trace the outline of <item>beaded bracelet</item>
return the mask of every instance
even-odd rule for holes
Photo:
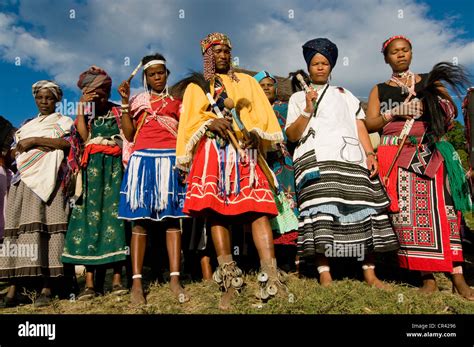
[[[377,154],[374,152],[368,152],[367,151],[366,156],[372,156],[370,155],[374,156],[375,159],[377,159]]]
[[[382,113],[381,112],[381,116],[384,122],[387,124],[393,120],[393,116],[390,111],[386,111]]]

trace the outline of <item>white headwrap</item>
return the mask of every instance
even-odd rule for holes
[[[59,85],[52,81],[46,80],[40,80],[32,85],[32,93],[35,98],[37,94],[40,90],[45,88],[52,92],[55,97],[56,97],[57,101],[61,101],[63,94],[62,90]]]

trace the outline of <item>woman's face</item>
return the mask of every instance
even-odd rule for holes
[[[390,43],[386,49],[385,62],[390,65],[394,72],[402,72],[408,70],[410,66],[412,58],[412,50],[410,44],[406,40],[402,39],[396,39]]]
[[[145,73],[146,73],[147,84],[151,87],[153,91],[160,93],[165,89],[167,80],[167,73],[165,65],[160,64],[158,65],[153,65],[147,68]]]
[[[58,101],[56,97],[54,95],[49,89],[43,88],[38,91],[35,97],[35,102],[39,111],[42,115],[49,115],[55,112],[55,106]]]
[[[318,84],[323,84],[327,83],[331,71],[331,67],[327,58],[317,52],[312,59],[308,68],[309,75],[313,83]]]
[[[259,83],[263,90],[264,90],[265,94],[270,102],[271,103],[275,102],[276,96],[276,90],[275,83],[273,79],[269,77],[265,77],[267,78],[262,79]]]
[[[215,69],[217,73],[220,73],[225,74],[229,71],[230,67],[231,59],[231,49],[226,45],[215,45],[211,48],[212,50],[214,55],[215,65]]]

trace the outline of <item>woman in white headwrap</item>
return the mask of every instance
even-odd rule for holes
[[[7,203],[3,252],[5,256],[0,257],[0,279],[8,279],[12,282],[9,290],[0,306],[11,307],[17,305],[16,294],[19,278],[41,276],[44,280],[42,292],[35,302],[35,306],[46,306],[51,300],[51,292],[49,278],[63,275],[63,266],[61,262],[61,255],[64,243],[64,235],[67,229],[68,213],[68,205],[64,190],[68,174],[68,167],[65,154],[70,148],[69,136],[73,123],[72,119],[55,112],[55,106],[62,98],[61,88],[54,82],[43,80],[34,84],[32,89],[39,115],[25,122],[15,134],[15,141],[10,156],[15,160],[17,171],[12,181]]]

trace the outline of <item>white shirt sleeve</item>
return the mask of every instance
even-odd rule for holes
[[[362,103],[360,102],[359,101],[359,106],[356,112],[356,119],[363,120],[365,120],[366,116],[366,115],[362,107]]]
[[[349,90],[345,89],[344,89],[347,102],[350,112],[355,115],[356,119],[363,120],[365,120],[366,116],[364,110],[363,110],[361,101],[352,94]]]
[[[288,107],[287,120],[286,118],[285,131],[293,123],[295,122],[302,113],[302,111],[303,111],[301,102],[299,101],[300,97],[300,95],[298,94],[305,93],[300,91],[296,93],[292,94],[289,100]]]

